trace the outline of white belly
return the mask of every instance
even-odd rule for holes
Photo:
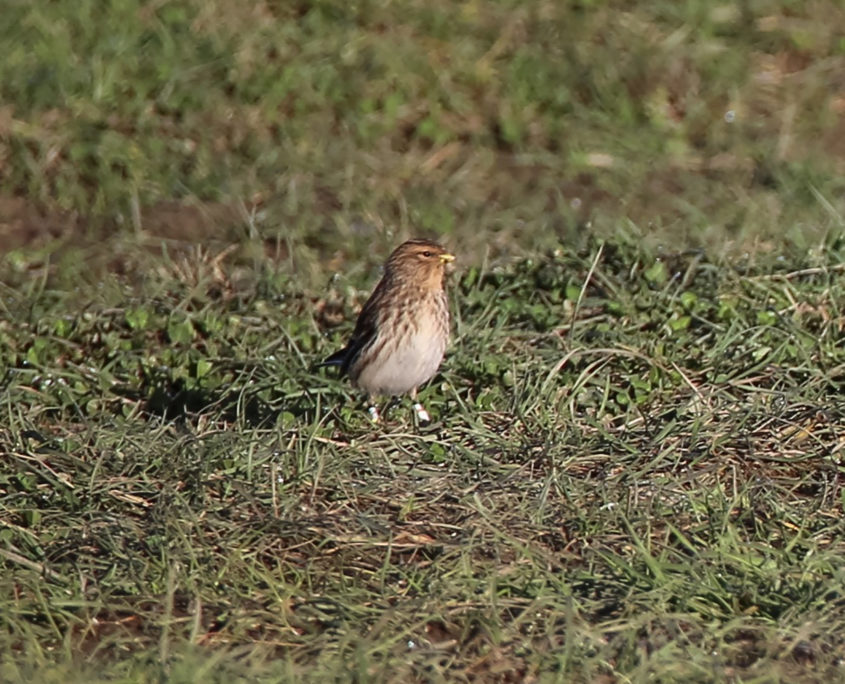
[[[429,380],[436,372],[442,360],[445,350],[445,340],[422,332],[406,337],[403,343],[391,349],[386,348],[385,353],[379,356],[379,360],[368,364],[362,368],[356,379],[356,384],[369,393],[375,395],[396,395],[406,393]]]
[[[372,395],[396,395],[408,392],[429,380],[437,371],[443,358],[448,338],[448,313],[444,296],[432,302],[434,311],[420,318],[415,317],[412,325],[409,321],[398,321],[391,327],[405,332],[398,339],[382,338],[386,331],[381,330],[369,349],[362,350],[360,358],[350,370],[350,375],[355,384]]]

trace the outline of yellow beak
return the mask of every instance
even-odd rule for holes
[[[440,261],[444,263],[448,263],[453,261],[455,260],[455,256],[449,253],[439,254]]]

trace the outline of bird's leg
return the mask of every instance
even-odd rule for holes
[[[413,388],[410,394],[413,404],[413,408],[418,421],[426,423],[430,422],[430,416],[426,409],[417,400],[417,388]]]
[[[380,415],[377,407],[375,401],[375,397],[368,397],[368,413],[373,424],[379,423],[380,419]]]
[[[419,402],[415,402],[413,406],[416,415],[419,420],[424,423],[427,423],[431,421],[430,415],[427,411]]]

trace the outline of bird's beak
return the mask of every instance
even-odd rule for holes
[[[439,255],[439,257],[442,263],[446,264],[447,263],[453,262],[455,260],[455,256],[452,254],[448,253],[444,253]]]

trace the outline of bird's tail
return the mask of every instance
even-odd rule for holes
[[[328,357],[324,360],[316,364],[314,368],[329,367],[343,367],[347,354],[347,349],[342,349]]]

